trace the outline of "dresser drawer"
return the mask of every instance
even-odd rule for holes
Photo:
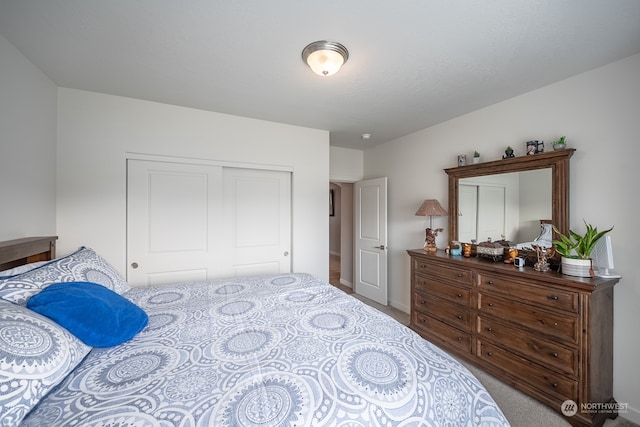
[[[494,275],[482,273],[478,275],[478,284],[480,292],[486,291],[497,292],[507,295],[514,298],[525,300],[529,303],[538,305],[577,313],[579,304],[578,293],[567,290],[560,290],[529,284],[522,283]]]
[[[572,314],[546,311],[535,306],[521,303],[513,300],[479,292],[478,299],[478,305],[479,315],[489,314],[500,319],[523,326],[530,329],[536,330],[544,334],[564,339],[568,339],[573,343],[577,343],[579,334],[579,319]]]
[[[435,279],[418,274],[416,274],[414,279],[415,281],[415,289],[422,292],[425,292],[443,299],[449,301],[469,307],[471,306],[470,289],[446,284],[439,281],[439,279]]]
[[[470,310],[459,305],[450,304],[443,300],[423,294],[415,293],[414,296],[414,309],[418,310],[422,312],[466,331],[471,331],[471,314]]]
[[[520,354],[528,358],[538,362],[542,365],[552,367],[569,375],[576,376],[578,369],[578,352],[576,348],[570,349],[548,340],[541,339],[540,337],[527,332],[509,327],[495,320],[479,316],[476,323],[477,331],[479,337],[488,339],[498,343],[503,347]]]
[[[497,346],[478,340],[477,343],[477,356],[482,360],[492,365],[518,379],[518,381],[524,382],[532,386],[546,394],[553,396],[561,401],[568,399],[578,401],[578,382],[574,380],[540,366],[507,351]]]
[[[471,353],[471,335],[431,317],[419,312],[414,312],[414,316],[413,323],[417,332],[428,338],[433,343],[445,347],[450,346],[467,353]]]
[[[472,272],[469,270],[452,267],[441,266],[441,265],[426,261],[420,258],[413,258],[413,270],[416,272],[422,272],[437,276],[444,279],[445,283],[454,282],[458,284],[465,285],[470,287],[472,284]]]

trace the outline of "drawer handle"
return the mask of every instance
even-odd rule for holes
[[[457,341],[462,341],[462,337],[457,337]]]
[[[425,304],[425,300],[421,300],[420,303],[421,304]]]
[[[485,329],[489,332],[492,332],[492,328],[490,327],[489,327]]]
[[[491,280],[490,280],[486,282],[488,283],[486,284],[492,285],[495,283]]]
[[[491,356],[494,354],[492,352],[488,352],[487,355],[487,356]]]
[[[458,320],[459,319],[462,319],[464,317],[461,315],[457,315]]]
[[[554,388],[558,388],[558,384],[557,383],[553,383],[552,386]]]
[[[462,273],[458,273],[457,276],[459,278],[463,277],[464,275]]]
[[[558,296],[554,295],[550,295],[548,298],[548,299],[553,300],[558,300],[559,298]]]
[[[493,303],[488,303],[488,306],[491,307],[493,306]]]
[[[560,356],[557,354],[559,353],[555,352],[551,354],[553,355],[552,356],[556,358]]]
[[[457,297],[461,298],[463,295],[459,293],[458,292]]]

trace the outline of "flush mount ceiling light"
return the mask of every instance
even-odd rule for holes
[[[313,72],[321,76],[329,76],[335,74],[347,60],[349,56],[347,49],[340,43],[323,40],[314,42],[305,47],[302,52],[302,60],[311,68]]]

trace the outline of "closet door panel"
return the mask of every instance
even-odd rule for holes
[[[212,276],[220,266],[219,259],[220,248],[216,247],[215,238],[220,232],[222,215],[220,207],[222,198],[220,185],[223,168],[215,166],[134,160],[129,160],[127,182],[127,278],[130,284],[141,286],[169,283],[179,280],[202,280]]]
[[[290,253],[291,229],[291,176],[290,172],[233,168],[224,168],[223,175],[224,224],[226,224],[224,238],[226,242],[228,262],[232,270],[231,274],[236,276],[271,273],[286,273],[291,271]]]

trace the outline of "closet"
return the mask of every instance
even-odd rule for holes
[[[285,273],[291,271],[291,172],[286,170],[255,169],[203,162],[185,163],[181,162],[127,159],[127,279],[133,286],[144,286],[191,280],[204,280],[209,278],[271,273]]]

